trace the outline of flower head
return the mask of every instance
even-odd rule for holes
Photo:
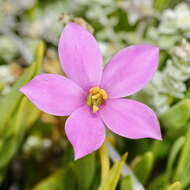
[[[143,138],[148,138],[161,139],[161,134],[158,120],[155,114],[150,108],[143,104],[134,100],[120,98],[131,95],[144,87],[153,76],[157,68],[159,57],[159,48],[151,45],[136,45],[130,46],[122,50],[114,56],[103,70],[102,63],[102,58],[95,38],[87,31],[79,25],[74,23],[68,23],[60,37],[58,50],[61,64],[68,78],[55,74],[42,74],[36,77],[20,89],[39,109],[50,114],[61,116],[70,115],[66,122],[65,127],[66,134],[74,149],[76,159],[80,158],[96,150],[101,146],[105,139],[105,128],[104,124],[112,131],[121,136],[134,139]]]

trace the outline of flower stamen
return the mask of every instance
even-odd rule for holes
[[[101,104],[107,99],[108,99],[108,96],[105,90],[101,89],[98,87],[93,87],[95,88],[91,88],[89,91],[89,93],[86,100],[87,105],[91,107],[93,112],[97,112],[98,111]]]

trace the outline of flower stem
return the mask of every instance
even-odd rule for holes
[[[101,168],[101,181],[103,181],[103,180],[107,174],[109,170],[110,166],[110,163],[109,156],[106,144],[106,142],[104,142],[104,143],[101,147],[99,151],[100,156]]]

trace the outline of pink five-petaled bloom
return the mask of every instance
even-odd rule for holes
[[[113,132],[121,136],[133,139],[144,138],[152,138],[161,140],[161,135],[159,123],[155,114],[150,108],[143,104],[133,100],[120,98],[131,95],[143,88],[153,76],[157,68],[159,60],[159,48],[151,45],[133,45],[121,50],[114,56],[103,70],[102,57],[95,38],[87,31],[79,25],[74,23],[69,23],[65,27],[60,39],[58,48],[61,65],[68,78],[55,74],[42,74],[36,77],[20,89],[40,110],[58,116],[63,116],[70,115],[66,122],[65,127],[66,134],[74,149],[76,160],[100,148],[105,139],[105,128],[104,124]]]

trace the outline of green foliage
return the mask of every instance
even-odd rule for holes
[[[166,128],[172,128],[174,130],[182,127],[186,124],[190,117],[190,101],[189,99],[185,99],[183,100],[182,100],[170,108],[170,109],[160,116],[160,119],[163,124]]]
[[[76,161],[76,162],[72,164],[72,166],[73,172],[76,177],[78,185],[78,189],[81,190],[88,190],[91,184],[95,174],[95,166],[96,168],[95,162],[96,164],[95,158],[95,154],[90,154],[92,155],[86,156],[86,157]]]
[[[33,77],[40,71],[44,48],[42,41],[37,47],[35,60],[31,67],[24,73],[14,86],[10,92],[5,98],[2,103],[0,107],[0,113],[2,117],[0,121],[0,130],[1,134],[0,145],[0,182],[3,179],[7,166],[17,151],[18,151],[23,139],[25,136],[28,129],[39,117],[40,111],[25,97],[19,92],[19,88],[27,82]]]
[[[29,81],[36,75],[39,73],[41,66],[41,65],[44,49],[42,41],[38,46],[36,50],[36,53],[34,61],[30,68],[26,71],[25,72],[15,84],[12,89],[10,93],[4,98],[0,106],[0,113],[1,117],[0,124],[0,136],[4,135],[4,129],[8,121],[12,114],[18,106],[19,102],[23,96],[21,92],[19,92],[19,88],[20,88]]]
[[[190,128],[187,132],[186,137],[186,139],[183,146],[180,158],[179,159],[178,166],[177,166],[174,178],[175,179],[177,180],[181,178],[182,173],[184,172],[188,165],[189,161],[190,149],[189,150],[190,144]]]
[[[125,1],[111,0],[106,1],[92,0],[79,0],[72,2],[68,0],[62,0],[24,1],[18,0],[16,1],[0,1],[0,186],[0,190],[20,189],[25,190],[128,190],[137,190],[140,183],[140,190],[190,190],[190,54],[190,6],[187,1],[177,0],[129,0]],[[65,135],[64,128],[66,117],[55,117],[41,112],[18,90],[25,84],[38,74],[42,72],[59,72],[57,52],[57,43],[64,24],[70,21],[80,22],[84,27],[91,28],[100,46],[105,62],[120,49],[129,45],[139,43],[149,43],[160,47],[160,63],[154,79],[140,92],[136,94],[135,98],[145,103],[158,113],[162,131],[163,141],[158,141],[147,139],[132,140],[113,135],[108,131],[106,142],[110,140],[119,156],[124,152],[129,152],[129,166],[125,163],[126,155],[119,162],[111,162],[115,155],[106,150],[106,146],[100,149],[99,154],[93,153],[77,161],[73,161],[73,150]],[[13,62],[20,67],[19,71],[9,72]],[[44,44],[46,44],[46,52],[44,55]],[[1,66],[10,69],[5,71]],[[31,57],[35,57],[31,65]],[[38,43],[42,38],[43,42]]]
[[[50,189],[59,190],[65,190],[69,189],[70,190],[74,190],[75,188],[74,189],[75,184],[73,182],[72,178],[68,177],[68,176],[72,175],[71,173],[71,169],[69,168],[65,168],[67,169],[60,169],[56,171],[50,176],[46,179],[41,182],[35,187],[34,186],[33,190],[52,190]]]
[[[153,154],[150,152],[145,153],[140,159],[139,157],[139,159],[135,166],[134,168],[133,166],[133,170],[138,179],[143,183],[141,184],[145,184],[148,179],[148,178],[150,175],[153,165],[154,157],[153,159]]]
[[[107,174],[100,185],[98,189],[99,190],[115,190],[119,180],[120,174],[122,168],[124,163],[125,163],[127,156],[127,152],[122,158],[120,161],[116,162]]]
[[[33,190],[82,190],[88,190],[93,180],[95,172],[95,154],[92,154],[88,156],[79,160],[78,161],[69,163],[66,167],[64,165],[62,169],[58,169],[58,170],[35,186]]]
[[[184,144],[185,140],[185,137],[179,137],[175,142],[172,147],[171,150],[169,158],[167,163],[166,176],[166,183],[168,183],[171,177],[173,170],[175,167],[175,163],[178,155],[181,149]]]
[[[122,180],[120,186],[120,190],[134,190],[133,187],[132,177],[131,176],[127,176],[123,179]]]
[[[181,189],[181,185],[180,182],[176,182],[174,183],[167,188],[167,190],[180,190]]]

